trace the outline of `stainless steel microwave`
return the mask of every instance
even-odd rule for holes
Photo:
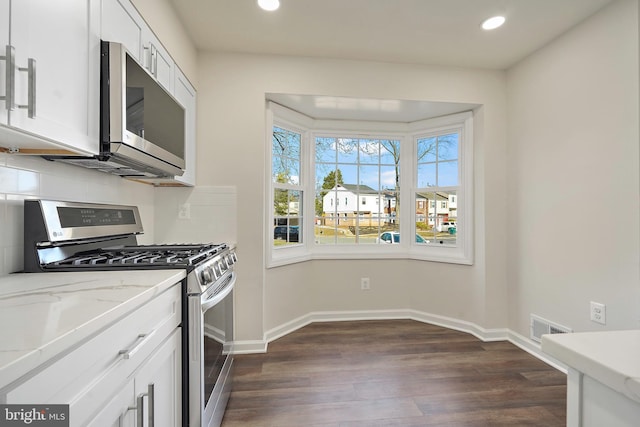
[[[185,110],[133,57],[121,43],[101,41],[100,109],[100,146],[98,155],[89,157],[67,156],[44,156],[50,160],[61,161],[126,177],[145,178],[166,178],[183,175],[185,165]]]
[[[136,62],[121,43],[103,41],[101,45],[101,128],[102,152],[107,155],[119,157],[123,156],[149,163],[166,172],[169,176],[182,175],[185,164],[185,110],[141,65]]]

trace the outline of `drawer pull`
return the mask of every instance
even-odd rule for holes
[[[124,359],[129,359],[134,356],[138,352],[140,348],[142,348],[147,341],[151,339],[151,337],[155,334],[156,330],[154,330],[146,334],[139,334],[134,343],[136,343],[133,348],[120,350],[118,354],[123,356]]]

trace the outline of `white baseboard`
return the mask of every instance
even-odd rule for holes
[[[316,322],[397,319],[409,319],[471,334],[484,342],[495,341],[508,341],[553,367],[565,373],[568,371],[566,366],[542,352],[540,345],[521,335],[506,328],[486,329],[474,323],[439,315],[408,309],[400,310],[347,311],[311,312],[265,332],[263,340],[239,341],[234,342],[234,354],[263,353],[267,351],[268,343],[297,330],[309,324]]]
[[[244,341],[235,341],[233,344],[233,354],[243,354],[266,353],[267,351],[267,342],[263,340],[246,340]]]
[[[509,336],[508,340],[515,345],[525,351],[551,366],[564,373],[567,374],[568,370],[568,367],[554,358],[542,352],[540,344],[529,339],[513,331],[509,331]]]

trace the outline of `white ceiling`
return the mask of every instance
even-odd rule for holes
[[[281,0],[281,8],[274,12],[267,12],[258,8],[256,0],[170,0],[199,50],[311,56],[408,63],[430,64],[497,69],[506,69],[592,14],[613,0]],[[500,13],[507,18],[506,25],[489,33],[479,28],[483,19]]]
[[[170,0],[199,50],[204,51],[291,55],[405,63],[469,67],[501,70],[508,68],[597,11],[612,0],[281,0],[281,8],[273,13],[260,10],[255,0]],[[409,101],[363,99],[285,94],[268,94],[271,100],[317,119],[368,120],[399,122],[408,122],[472,109],[476,105]],[[479,27],[483,20],[497,14],[506,15],[507,21],[503,27],[488,33]]]

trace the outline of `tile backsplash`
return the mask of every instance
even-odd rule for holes
[[[57,162],[51,162],[36,156],[15,155],[0,153],[0,276],[23,270],[23,200],[37,198],[57,200],[120,204],[138,206],[145,233],[137,237],[139,244],[166,243],[207,243],[236,242],[236,188],[214,186],[163,188],[127,180],[113,175]],[[189,215],[180,217],[179,209],[188,204]]]
[[[60,163],[48,161],[36,156],[25,156],[0,153],[0,275],[21,271],[23,267],[23,200],[37,198],[71,201],[78,201],[102,203],[114,203],[139,206],[145,233],[137,239],[142,243],[152,243],[154,238],[154,187],[144,184],[126,180],[116,176]]]

